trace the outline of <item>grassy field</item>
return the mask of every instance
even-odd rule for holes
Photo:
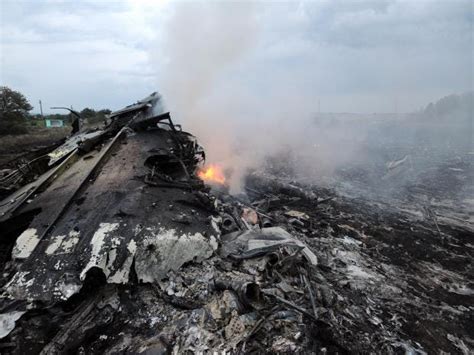
[[[0,166],[5,163],[33,149],[49,145],[66,137],[71,131],[71,127],[54,128],[50,128],[36,127],[31,129],[28,134],[0,136]]]

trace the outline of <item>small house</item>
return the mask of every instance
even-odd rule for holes
[[[63,127],[64,125],[64,121],[59,119],[46,119],[45,122],[45,126],[48,128],[54,128]]]

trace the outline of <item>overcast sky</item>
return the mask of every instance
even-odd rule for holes
[[[473,2],[469,0],[382,0],[374,1],[326,0],[306,2],[212,5],[222,8],[207,15],[206,5],[199,13],[197,4],[150,1],[18,1],[1,0],[1,51],[0,83],[24,93],[38,111],[38,99],[42,100],[45,108],[58,105],[72,105],[77,109],[88,107],[117,109],[158,90],[166,97],[169,83],[176,74],[181,88],[187,86],[186,76],[200,81],[199,75],[209,75],[214,69],[203,71],[203,53],[214,56],[223,53],[236,59],[226,58],[225,75],[210,82],[209,93],[238,90],[250,101],[278,87],[278,98],[284,101],[285,92],[319,103],[322,111],[343,112],[405,112],[417,109],[445,95],[473,89]],[[177,7],[191,9],[185,16],[176,16]],[[176,41],[193,50],[184,51],[169,42]],[[206,53],[208,41],[215,46]],[[220,40],[213,43],[214,36],[221,36]],[[202,36],[199,32],[203,27],[207,29]],[[192,36],[194,28],[200,36]],[[178,55],[185,53],[186,61]],[[232,23],[234,14],[239,19]],[[177,95],[174,88],[168,92]],[[243,21],[247,16],[253,19]]]

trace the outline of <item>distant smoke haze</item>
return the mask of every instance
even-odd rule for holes
[[[401,55],[413,51],[408,46],[415,48],[428,45],[433,39],[427,39],[422,45],[423,38],[411,37],[400,26],[383,35],[394,43],[378,44],[377,53],[369,41],[376,41],[375,33],[367,32],[366,43],[351,33],[337,33],[337,27],[353,27],[363,34],[364,30],[358,23],[362,18],[347,18],[341,15],[332,24],[326,23],[326,30],[331,30],[336,46],[318,39],[317,27],[325,24],[324,12],[331,8],[325,2],[285,4],[240,2],[177,2],[172,7],[153,57],[159,76],[158,86],[173,117],[197,136],[205,148],[210,162],[216,162],[233,171],[233,188],[238,191],[240,178],[247,168],[260,166],[266,156],[294,152],[294,164],[298,172],[316,178],[350,162],[366,160],[369,115],[364,116],[364,124],[317,121],[320,104],[334,107],[337,100],[341,101],[341,107],[374,106],[373,113],[382,105],[397,113],[403,110],[403,102],[428,95],[426,90],[421,94],[413,88],[419,72],[409,72],[416,57]],[[404,11],[415,11],[405,4],[396,1],[372,11],[370,3],[360,2],[360,16],[374,16],[390,26],[390,22]],[[444,57],[434,52],[424,59],[427,66],[451,67]],[[411,38],[405,47],[393,47],[398,37]],[[426,11],[440,10],[435,6],[427,7]],[[366,47],[365,54],[356,46]],[[417,108],[423,107],[427,102],[422,101]],[[370,66],[375,68],[372,74],[368,71]],[[353,43],[346,41],[353,37]]]
[[[176,119],[184,123],[186,128],[196,134],[206,149],[209,161],[222,164],[224,168],[233,172],[232,187],[238,189],[240,178],[246,169],[259,166],[265,156],[302,147],[306,149],[316,144],[316,136],[307,130],[312,126],[310,120],[317,109],[318,101],[299,89],[291,77],[292,66],[284,69],[287,73],[276,73],[274,78],[260,69],[264,49],[261,45],[264,30],[258,20],[262,9],[252,3],[177,3],[169,20],[166,35],[158,53],[166,53],[166,61],[163,65],[160,86],[165,98],[165,103]],[[252,80],[255,85],[247,86]]]

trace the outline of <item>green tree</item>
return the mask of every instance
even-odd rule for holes
[[[29,111],[33,108],[23,94],[8,87],[4,86],[0,86],[0,135],[11,134],[17,134],[26,133],[27,131],[25,123]]]
[[[102,109],[98,111],[98,115],[99,114],[105,117],[105,116],[110,114],[113,112],[109,109]]]
[[[81,117],[86,119],[89,118],[95,117],[97,113],[96,112],[95,110],[88,108],[84,108],[80,113]]]
[[[85,119],[91,124],[103,123],[107,115],[111,113],[111,110],[107,109],[103,109],[96,111],[87,107],[80,112],[82,118]]]

